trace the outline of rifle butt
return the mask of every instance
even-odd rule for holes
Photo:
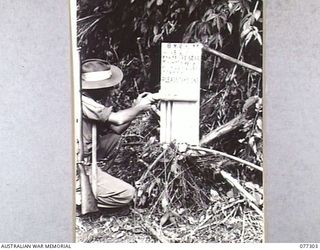
[[[91,185],[89,180],[89,176],[87,175],[85,170],[82,164],[79,164],[80,175],[81,195],[81,214],[84,215],[89,213],[93,213],[99,211],[95,197],[92,191]]]

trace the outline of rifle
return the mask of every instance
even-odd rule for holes
[[[82,129],[82,104],[81,91],[80,68],[80,62],[79,51],[73,51],[74,87],[75,115],[76,117],[75,122],[76,140],[78,148],[78,152],[76,152],[77,156],[77,162],[76,162],[79,172],[80,177],[81,195],[81,214],[86,214],[96,212],[98,211],[97,204],[90,182],[89,177],[86,171],[84,164],[83,144]]]

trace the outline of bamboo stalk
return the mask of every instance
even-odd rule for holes
[[[221,170],[221,174],[224,178],[225,179],[233,186],[241,192],[244,197],[253,202],[257,204],[258,203],[256,199],[240,185],[238,181],[231,176],[232,175],[228,173],[223,170]]]
[[[189,146],[190,149],[195,150],[207,152],[212,154],[217,155],[223,156],[236,161],[245,165],[249,166],[262,172],[263,172],[263,168],[247,161],[234,156],[230,155],[226,153],[211,149],[203,148],[204,147],[193,146]]]
[[[147,78],[147,72],[145,67],[145,63],[144,56],[142,51],[141,38],[139,37],[138,36],[137,41],[138,47],[141,61],[142,63],[142,67],[145,78]]]
[[[231,62],[236,64],[254,71],[260,73],[262,73],[262,69],[258,67],[252,65],[239,60],[227,55],[220,52],[216,50],[212,49],[205,45],[203,45],[203,50],[215,55],[222,58],[223,59]]]
[[[249,201],[250,202],[248,202],[251,207],[261,216],[263,217],[263,212],[253,203]]]
[[[263,216],[263,214],[261,210],[255,205],[258,204],[258,201],[248,192],[240,185],[238,181],[231,176],[232,175],[228,173],[222,170],[221,169],[221,174],[232,186],[236,188],[241,192],[242,196],[243,196],[249,200],[249,204],[259,215]]]

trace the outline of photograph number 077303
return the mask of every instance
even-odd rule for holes
[[[262,76],[263,0],[88,0],[70,0],[72,31],[72,57],[73,69],[75,148],[75,230],[77,242],[134,242],[193,243],[205,242],[254,243],[263,241],[263,144],[262,121],[263,89]]]

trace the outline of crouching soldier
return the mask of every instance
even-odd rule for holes
[[[150,109],[151,105],[154,101],[151,94],[146,93],[140,94],[131,108],[114,112],[111,104],[111,97],[115,91],[115,87],[123,80],[123,73],[119,68],[103,60],[97,59],[85,60],[81,67],[82,87],[82,100],[83,124],[82,122],[84,156],[90,157],[92,150],[92,127],[95,123],[98,129],[97,148],[97,160],[100,161],[104,159],[108,164],[112,164],[117,154],[120,136],[129,126],[131,122],[141,113]],[[128,206],[133,199],[135,192],[134,187],[123,181],[110,175],[98,167],[97,169],[96,198],[98,208],[114,210]],[[77,198],[77,206],[79,202]]]

